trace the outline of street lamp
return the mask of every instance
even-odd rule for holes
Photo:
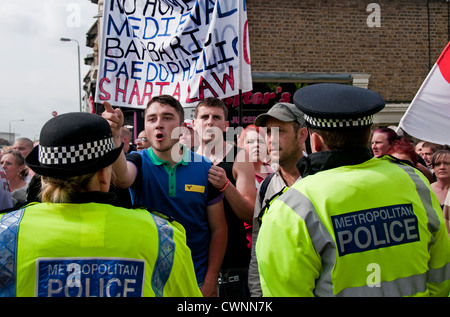
[[[81,91],[81,75],[80,56],[80,46],[77,40],[73,39],[65,38],[60,38],[61,41],[66,42],[73,41],[77,43],[78,55],[78,65],[79,83],[79,102],[80,112],[82,112],[82,108]]]
[[[10,140],[9,140],[11,144],[13,143],[14,139],[14,137],[12,141],[11,138],[11,134],[12,136],[11,129],[11,123],[14,122],[24,121],[24,119],[20,119],[16,120],[10,120],[9,123],[9,136]]]

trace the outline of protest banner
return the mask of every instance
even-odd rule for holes
[[[399,123],[399,127],[415,138],[425,141],[443,145],[450,144],[450,48],[450,42],[446,47],[425,80]]]
[[[198,101],[211,96],[223,99],[252,90],[248,28],[245,0],[199,0],[195,1],[183,0],[105,0],[99,54],[99,63],[95,102],[107,101],[116,106],[145,109],[146,104],[153,96],[166,94],[176,97],[184,107],[194,107]]]

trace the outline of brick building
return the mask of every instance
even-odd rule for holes
[[[246,0],[249,30],[253,85],[253,91],[242,96],[243,125],[251,123],[256,115],[267,110],[275,102],[281,99],[289,99],[295,90],[304,85],[322,82],[337,82],[351,84],[372,89],[380,93],[387,102],[387,107],[375,117],[376,125],[385,126],[397,124],[431,68],[450,39],[450,3],[445,0],[382,0],[375,2],[360,0],[345,0],[341,1],[323,0],[289,0],[283,1],[261,0]],[[88,32],[88,45],[94,48],[91,77],[86,81],[85,90],[95,89],[95,64],[98,39],[98,23]],[[238,98],[230,98],[226,101],[230,108],[230,123],[237,124],[238,112],[236,107]],[[90,0],[96,4],[97,0]]]

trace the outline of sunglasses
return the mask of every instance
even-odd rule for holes
[[[136,144],[140,142],[144,143],[142,142],[146,142],[149,140],[145,137],[142,137],[142,138],[135,139],[134,144]]]

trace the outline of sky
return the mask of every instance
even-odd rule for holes
[[[76,42],[60,42],[61,37],[76,39],[80,45],[81,75],[82,79],[88,72],[90,66],[84,65],[84,58],[93,52],[92,48],[86,46],[86,33],[96,20],[95,16],[98,12],[98,5],[88,0],[15,0],[13,1],[0,1],[0,39],[1,43],[0,60],[0,132],[15,132],[17,137],[26,137],[33,140],[39,138],[41,128],[52,116],[53,110],[60,114],[79,111],[79,94],[78,55]]]

